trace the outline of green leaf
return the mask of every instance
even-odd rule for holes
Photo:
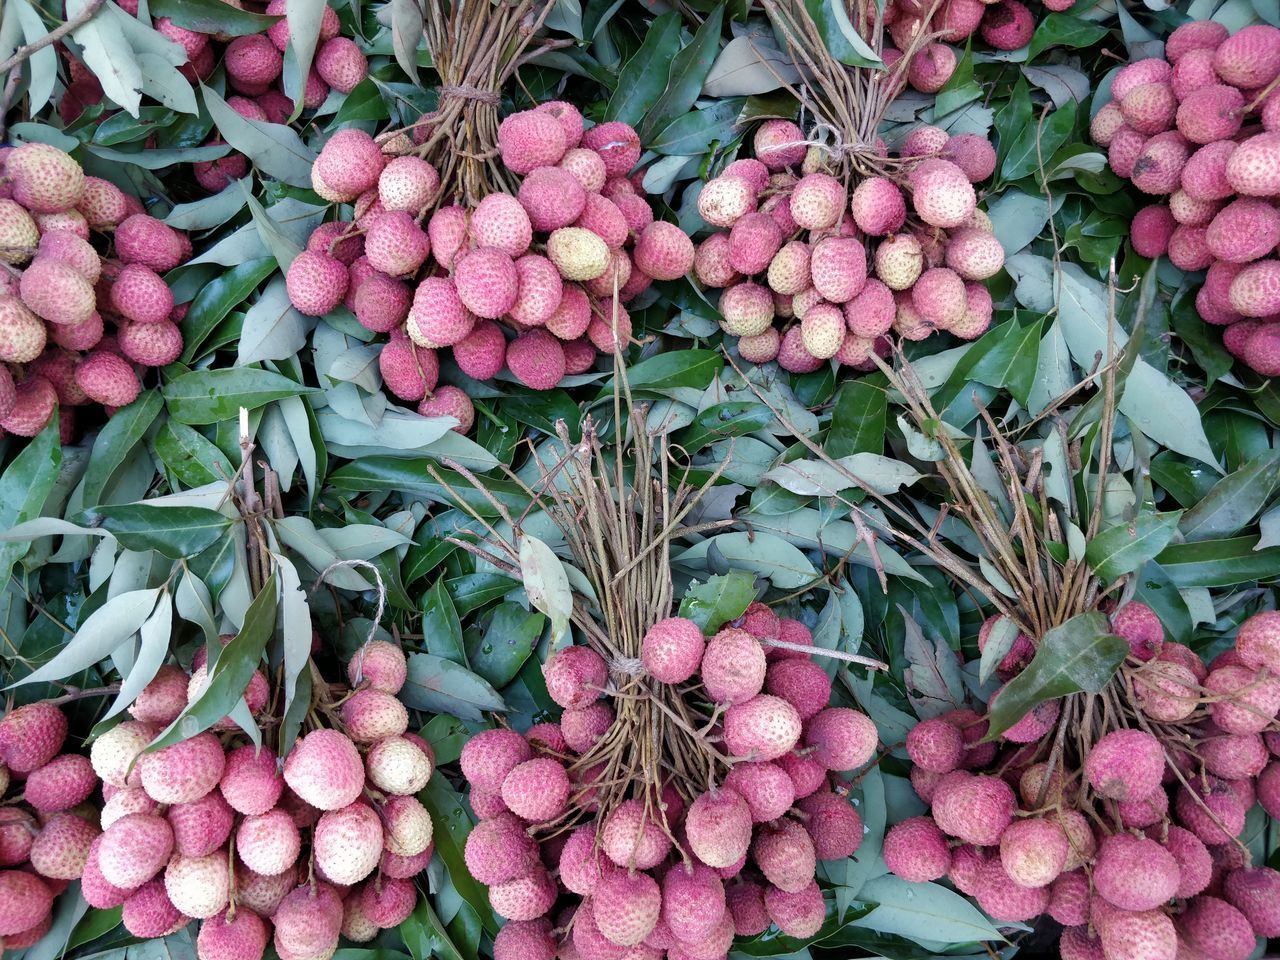
[[[536,537],[521,533],[519,547],[519,562],[521,578],[526,592],[532,605],[548,617],[551,624],[550,640],[553,647],[558,647],[567,634],[573,606],[573,598],[564,564],[545,542]]]
[[[679,615],[696,623],[705,635],[713,635],[725,624],[740,617],[756,598],[755,577],[742,571],[731,571],[726,574],[712,576],[704,583],[692,582],[680,604]]]
[[[1269,451],[1251,460],[1240,469],[1222,478],[1202,500],[1183,514],[1178,529],[1188,541],[1226,538],[1238,533],[1260,513],[1270,500],[1280,482],[1280,450]]]
[[[121,12],[110,5],[72,31],[70,36],[80,48],[83,61],[109,98],[129,113],[136,116],[140,107],[143,76],[141,67],[120,23],[112,14]],[[89,5],[90,0],[66,0],[65,13],[68,22],[77,19]]]
[[[83,513],[84,524],[99,525],[110,531],[125,548],[136,551],[153,550],[172,560],[194,556],[213,544],[233,524],[231,519],[212,509],[193,506],[161,506],[148,503],[93,507]]]
[[[473,669],[496,689],[504,689],[519,673],[521,668],[529,658],[543,631],[546,620],[543,614],[526,610],[520,603],[509,601],[496,606],[483,635],[476,634],[476,641],[468,643],[468,656]]]
[[[62,460],[58,421],[56,417],[15,457],[0,477],[0,530],[9,530],[18,524],[38,516],[57,479]],[[26,553],[29,544],[24,542],[0,544],[0,583],[8,583],[13,564]]]
[[[728,401],[713,405],[700,412],[694,420],[678,437],[678,444],[690,455],[716,441],[741,436],[763,429],[773,422],[773,415],[766,405],[754,401]]]
[[[401,700],[411,708],[428,712],[449,713],[464,720],[481,721],[485,711],[505,711],[505,702],[486,680],[459,664],[432,654],[415,653],[408,656],[408,678],[399,695]]]
[[[160,589],[144,589],[126,592],[110,598],[81,624],[72,639],[57,654],[54,658],[12,685],[17,686],[29,683],[57,680],[72,676],[97,664],[135,634],[156,608]]]
[[[990,704],[990,725],[986,740],[995,740],[1041,702],[1083,691],[1098,693],[1112,677],[1129,652],[1128,642],[1112,633],[1107,617],[1100,612],[1092,611],[1075,616],[1063,624],[1048,631],[1041,637],[1036,654],[1029,665],[1003,688]]]
[[[637,130],[643,143],[648,143],[658,131],[665,130],[674,120],[687,112],[693,105],[713,64],[719,48],[724,8],[719,4],[703,21],[692,41],[671,60],[670,77],[666,89],[644,116]]]
[[[122,679],[121,688],[115,700],[102,720],[107,721],[132,704],[145,687],[153,679],[169,653],[173,621],[173,599],[166,589],[161,595],[153,611],[139,630],[140,642],[136,659],[126,675]],[[95,731],[95,735],[104,731],[100,729]]]
[[[795,460],[772,467],[764,476],[790,491],[803,496],[832,496],[843,490],[856,487],[885,495],[897,493],[903,486],[911,485],[923,476],[907,463],[872,453],[860,453],[831,462],[817,459]]]
[[[998,156],[1003,163],[1031,120],[1033,108],[1030,96],[1030,89],[1025,78],[1019,75],[1008,100],[995,115],[994,124],[999,137]],[[1005,250],[1010,254],[1015,251]]]
[[[289,126],[250,119],[242,116],[234,110],[212,89],[201,85],[205,103],[219,131],[228,143],[246,156],[263,172],[290,185],[307,188],[311,186],[310,170],[316,155]]]
[[[818,576],[817,572],[810,560],[794,545],[771,533],[758,533],[753,536],[741,531],[713,536],[687,549],[672,560],[684,565],[705,565],[712,546],[731,568],[754,573],[769,578],[777,588],[792,590],[809,584]]]
[[[231,311],[245,302],[249,295],[266,278],[278,269],[272,257],[260,257],[240,263],[218,276],[202,288],[193,301],[180,326],[183,334],[184,351],[180,360],[189,365],[199,354],[199,349]]]
[[[163,391],[171,416],[183,423],[202,424],[235,420],[241,407],[253,409],[283,398],[320,392],[301,385],[278,373],[244,367],[193,371],[179,376],[165,385]]]
[[[363,494],[378,491],[410,492],[431,497],[441,502],[454,503],[454,496],[428,472],[430,464],[422,460],[408,460],[387,456],[368,456],[335,470],[327,479],[334,488]],[[467,505],[482,516],[495,517],[498,513],[485,497],[475,490],[462,475],[449,470],[437,469],[439,476]],[[498,478],[486,478],[483,483],[499,503],[518,512],[528,506],[528,497],[516,482]]]
[[[679,13],[672,11],[659,16],[651,23],[641,46],[619,72],[618,85],[605,110],[605,118],[636,126],[665,90],[670,76],[670,66],[679,49],[682,22]]]
[[[83,502],[90,507],[98,505],[106,485],[117,470],[133,452],[138,443],[150,428],[163,409],[163,398],[157,390],[143,391],[132,403],[116,412],[103,427],[95,439],[83,482]]]
[[[1001,169],[1001,176],[1007,180],[1018,180],[1038,170],[1040,160],[1047,164],[1055,151],[1065,142],[1074,129],[1078,107],[1074,100],[1069,103],[1051,113],[1041,125],[1038,117],[1030,117],[1005,157]]]
[[[251,216],[265,247],[270,251],[281,271],[286,272],[293,261],[302,251],[302,247],[283,231],[274,219],[252,195],[247,179],[240,181],[240,187],[250,211]]]
[[[210,648],[208,685],[197,699],[187,704],[180,715],[147,747],[148,753],[190,738],[211,727],[230,713],[243,699],[244,692],[260,663],[266,646],[274,632],[277,616],[277,574],[273,573],[247,608],[241,628],[234,638],[222,649]]]
[[[626,375],[632,391],[647,390],[660,393],[673,388],[684,387],[704,389],[724,367],[723,357],[718,351],[703,349],[687,349],[658,354],[640,362],[627,370]],[[599,399],[611,398],[613,394],[613,382],[612,378],[602,386]]]
[[[1020,329],[1015,326],[975,364],[968,375],[972,380],[997,388],[1004,387],[1024,406],[1028,405],[1036,374],[1042,325],[1037,322]]]
[[[1259,537],[1248,536],[1226,539],[1168,545],[1155,559],[1178,587],[1221,587],[1280,577],[1280,547],[1259,548]]]
[[[1177,530],[1183,511],[1171,511],[1166,513],[1143,512],[1133,521],[1117,525],[1099,533],[1086,547],[1085,560],[1098,577],[1108,583],[1121,576],[1134,572],[1159,553],[1169,544]]]
[[[1028,48],[1027,58],[1028,62],[1032,61],[1043,51],[1051,47],[1069,47],[1076,48],[1093,46],[1109,32],[1106,27],[1063,13],[1054,12],[1043,17],[1036,29]]]
[[[219,448],[192,427],[176,421],[166,420],[156,434],[153,444],[156,456],[184,486],[191,488],[227,479],[234,475],[235,469]]]
[[[463,640],[458,613],[442,579],[433,585],[424,598],[422,621],[422,632],[428,652],[456,663],[466,668],[470,668]]]
[[[1006,616],[1002,615],[991,628],[987,636],[986,643],[981,653],[979,672],[979,681],[985,683],[995,671],[996,668],[1010,651],[1019,633],[1017,625]]]
[[[859,453],[880,453],[884,448],[888,401],[886,391],[865,379],[845,381],[837,392],[825,446],[829,456],[837,459]]]
[[[400,924],[398,931],[400,938],[414,960],[431,960],[436,957],[445,960],[467,960],[453,941],[428,899],[419,895],[413,911],[407,919]]]
[[[149,7],[152,17],[168,17],[179,26],[204,34],[225,34],[231,36],[239,36],[264,32],[282,18],[278,16],[261,15],[237,8],[220,0],[149,0]]]
[[[696,155],[708,151],[714,143],[732,140],[744,102],[745,98],[729,98],[715,102],[712,106],[688,112],[678,117],[654,136],[647,146],[655,152],[669,156],[684,157]]]
[[[804,4],[813,20],[824,43],[834,57],[845,65],[871,68],[883,67],[883,63],[854,27],[850,20],[843,0],[805,0]]]
[[[886,874],[864,883],[857,899],[878,904],[872,911],[851,921],[852,925],[925,942],[964,943],[1001,940],[1001,935],[982,912],[962,895],[935,882],[913,883],[892,874]]]

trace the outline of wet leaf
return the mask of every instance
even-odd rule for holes
[[[429,712],[448,713],[465,720],[480,721],[486,711],[504,711],[506,707],[504,700],[486,680],[463,666],[435,655],[415,652],[408,657],[408,680],[398,696],[410,708]]]

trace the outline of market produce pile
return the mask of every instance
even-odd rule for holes
[[[433,0],[9,0],[0,6],[0,908],[0,955],[28,960],[128,960],[145,954],[211,960],[812,960],[1014,956],[1096,960],[1248,960],[1280,945],[1280,336],[1280,20],[1257,0],[1185,0],[1169,5],[1063,0],[704,0],[677,3]]]

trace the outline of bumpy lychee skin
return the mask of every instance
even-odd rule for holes
[[[338,943],[343,914],[342,903],[336,891],[327,883],[299,885],[285,896],[273,917],[275,948],[283,959],[331,956]]]
[[[278,769],[278,763],[275,753],[266,747],[258,749],[251,745],[238,747],[228,753],[219,786],[221,794],[233,810],[244,815],[255,815],[264,813],[271,809],[279,799],[284,787],[284,781]]]
[[[559,162],[567,147],[564,129],[555,117],[544,111],[530,110],[510,115],[504,119],[499,128],[499,150],[504,165],[515,173],[523,175],[538,167],[553,165]]]
[[[62,150],[47,144],[32,142],[20,146],[8,153],[6,159],[6,172],[12,179],[13,198],[20,204],[33,212],[42,213],[53,213],[74,208],[84,195],[85,175],[78,162]]]
[[[1154,909],[1173,897],[1178,888],[1180,875],[1178,865],[1172,854],[1154,840],[1121,833],[1106,838],[1100,845],[1094,865],[1093,879],[1096,892],[1111,904],[1124,910],[1142,911]]]
[[[1256,613],[1242,624],[1236,634],[1235,652],[1246,665],[1258,670],[1265,668],[1273,674],[1280,677],[1280,611],[1267,610],[1260,613]],[[0,732],[0,744],[3,744],[3,734]]]
[[[959,728],[941,716],[920,722],[908,734],[905,746],[913,764],[930,772],[941,774],[957,769],[964,754],[964,738]]]
[[[683,683],[696,672],[701,661],[705,645],[705,640],[699,627],[692,621],[678,616],[659,621],[649,628],[642,641],[642,659],[646,670],[654,677],[664,683]]]
[[[455,268],[454,279],[458,297],[468,310],[477,316],[492,319],[502,316],[515,304],[518,294],[518,273],[510,256],[494,248],[478,248],[464,255]]]
[[[758,336],[770,328],[775,314],[774,297],[767,288],[748,280],[728,287],[722,295],[719,306],[722,317],[721,325],[725,332],[740,337]]]
[[[224,770],[225,758],[220,742],[212,733],[207,732],[149,754],[145,754],[140,761],[142,785],[147,794],[161,804],[190,803],[203,797],[217,786]]]
[[[808,720],[829,704],[831,690],[831,679],[823,668],[810,660],[794,659],[777,662],[769,666],[766,677],[765,688],[768,693],[784,698],[795,707],[802,720]]]
[[[630,869],[650,869],[662,861],[671,847],[671,841],[660,825],[646,816],[644,804],[637,800],[628,800],[619,805],[608,817],[601,832],[599,841],[602,852],[616,865]]]
[[[1153,204],[1142,208],[1134,217],[1130,230],[1130,238],[1135,251],[1141,256],[1152,258],[1164,255],[1168,249],[1170,239],[1177,225],[1169,207],[1164,204]]]
[[[326,200],[345,203],[354,201],[359,195],[376,186],[387,159],[369,133],[355,128],[346,128],[334,134],[324,145],[312,169],[312,186]]]
[[[557,891],[556,884],[545,870],[536,869],[531,873],[508,882],[490,887],[489,896],[491,905],[498,915],[511,920],[534,920],[545,915],[555,902]]]
[[[162,937],[174,932],[189,923],[191,918],[186,916],[171,902],[162,879],[156,879],[145,884],[131,894],[123,906],[122,919],[125,929],[135,937],[150,939]]]
[[[783,933],[791,937],[806,938],[814,936],[821,927],[826,915],[826,908],[820,888],[815,880],[796,893],[790,893],[771,886],[765,891],[765,905],[770,917]]]
[[[52,324],[71,325],[82,323],[92,314],[95,306],[93,286],[70,264],[48,257],[37,257],[24,271],[18,283],[22,300],[33,313]]]
[[[366,689],[357,691],[342,704],[341,712],[347,736],[356,743],[372,743],[389,736],[395,736],[405,732],[408,722],[407,710],[395,696],[378,690]]]
[[[749,213],[740,218],[734,225],[729,235],[729,264],[735,271],[744,275],[753,275],[765,272],[784,241],[783,232],[773,218],[764,213]]]
[[[463,748],[460,759],[460,764],[463,774],[472,785],[499,794],[507,774],[519,764],[532,758],[532,750],[526,740],[514,731],[502,727],[481,732],[470,739]]]
[[[1174,121],[1178,103],[1171,85],[1164,81],[1141,85],[1128,93],[1119,103],[1126,123],[1132,128],[1145,135],[1154,135],[1168,130]]]
[[[176,853],[166,868],[164,878],[165,888],[170,900],[177,909],[187,916],[203,919],[215,916],[226,908],[229,896],[229,881],[226,850],[202,857],[187,857]]]
[[[354,687],[364,682],[371,688],[396,695],[403,686],[407,675],[407,663],[404,653],[398,645],[387,641],[373,640],[362,646],[347,664],[348,679]]]
[[[178,853],[191,857],[207,856],[225,843],[231,832],[234,816],[233,811],[220,792],[214,790],[199,800],[186,804],[177,804],[170,807],[166,815],[174,832],[175,849]]]
[[[878,735],[874,723],[864,714],[850,708],[828,707],[809,720],[805,730],[805,743],[814,750],[814,758],[830,770],[845,771],[857,769],[871,759],[875,752],[878,741]]]
[[[258,960],[264,952],[269,938],[268,927],[260,917],[250,909],[239,907],[231,918],[225,910],[201,924],[197,939],[197,950],[200,960]]]
[[[78,816],[67,813],[55,813],[46,821],[32,844],[30,851],[30,865],[37,873],[46,878],[67,881],[77,879],[82,875],[91,845],[99,834],[95,826]]]
[[[600,879],[591,898],[592,915],[601,934],[610,942],[622,946],[634,946],[643,942],[657,924],[662,909],[662,894],[656,880],[642,872],[611,871]]]
[[[1255,935],[1268,938],[1280,935],[1280,873],[1267,867],[1254,867],[1235,870],[1228,874],[1223,885],[1225,899],[1245,916]]]
[[[1231,187],[1240,195],[1260,197],[1272,197],[1280,192],[1280,132],[1266,132],[1257,134],[1243,141],[1230,155],[1225,167],[1225,176]]]
[[[588,646],[569,646],[556,651],[543,668],[543,672],[549,695],[562,707],[580,706],[593,702],[601,697],[608,679],[608,669],[602,657]]]
[[[333,882],[348,885],[358,882],[371,873],[378,864],[383,846],[383,829],[378,816],[367,803],[355,802],[337,810],[331,810],[321,816],[315,827],[313,841],[317,867]]]
[[[1214,59],[1214,68],[1225,83],[1244,89],[1250,89],[1266,86],[1280,74],[1280,29],[1263,23],[1245,27],[1221,42],[1216,49]]]
[[[1256,198],[1239,198],[1218,212],[1209,225],[1206,241],[1210,251],[1217,259],[1235,263],[1244,263],[1262,258],[1280,243],[1280,214],[1270,203]]]
[[[300,312],[310,316],[321,316],[335,309],[342,300],[347,290],[349,279],[347,268],[334,257],[308,250],[301,253],[294,259],[286,273],[286,286],[291,304]]]
[[[923,882],[936,880],[946,875],[951,866],[951,854],[944,835],[931,817],[919,816],[902,821],[891,828],[884,837],[883,856],[890,871],[910,882]]]
[[[321,810],[335,810],[354,802],[361,794],[364,784],[364,767],[356,747],[348,737],[334,730],[315,730],[300,739],[286,759],[283,774],[287,785],[304,801]]]
[[[98,909],[110,909],[124,903],[132,891],[113,885],[102,876],[98,858],[103,836],[99,834],[90,844],[80,877],[82,896],[89,905]]]
[[[1234,960],[1244,960],[1253,953],[1257,945],[1256,935],[1244,913],[1226,901],[1212,896],[1201,895],[1192,899],[1187,909],[1177,920],[1177,933],[1190,949],[1202,956]]]
[[[723,884],[711,869],[700,864],[676,865],[668,871],[662,882],[662,917],[672,934],[681,942],[696,943],[707,937],[720,923],[726,910]]]
[[[1068,838],[1061,826],[1049,819],[1028,818],[1012,822],[1000,837],[1000,856],[1005,870],[1014,881],[1025,887],[1043,887],[1054,881],[1062,872],[1070,850]]]
[[[1262,260],[1247,265],[1232,281],[1229,294],[1231,307],[1244,317],[1268,317],[1280,311],[1280,260]]]
[[[565,372],[564,352],[559,340],[544,330],[534,329],[522,334],[508,345],[506,353],[507,368],[523,385],[535,390],[551,390],[563,379]]]
[[[795,709],[783,699],[762,693],[746,702],[730,706],[724,715],[725,745],[732,756],[764,761],[777,759],[790,751],[799,739],[801,732],[801,721]]]
[[[365,232],[365,253],[371,265],[394,278],[415,273],[427,258],[430,249],[428,236],[416,222],[413,215],[404,211],[392,211],[378,215]]]
[[[99,867],[104,880],[122,889],[135,889],[156,875],[168,861],[173,847],[172,829],[165,819],[154,814],[136,813],[121,817],[104,832],[98,854]]]
[[[1086,758],[1084,772],[1093,789],[1103,796],[1117,800],[1137,799],[1146,796],[1159,787],[1164,770],[1164,751],[1154,736],[1142,730],[1126,729],[1107,733],[1096,743]]]
[[[980,867],[976,880],[976,899],[983,910],[996,920],[1009,923],[1027,921],[1044,912],[1049,902],[1050,892],[1048,887],[1026,887],[1019,884],[1007,873],[1000,858],[994,856]]]
[[[661,221],[655,221],[644,228],[637,240],[633,255],[635,263],[645,274],[658,280],[675,280],[687,274],[694,264],[694,250],[692,241],[677,225]]]
[[[785,120],[768,120],[757,128],[753,142],[755,157],[773,171],[778,171],[800,163],[805,157],[806,148],[804,134],[795,123]]]
[[[717,702],[725,704],[737,704],[745,702],[758,694],[763,687],[767,666],[764,652],[757,640],[745,631],[727,627],[709,641],[704,652],[700,669],[701,678],[708,695]]]
[[[1209,707],[1216,725],[1225,732],[1235,734],[1258,734],[1270,724],[1280,706],[1280,679],[1269,676],[1260,676],[1248,667],[1226,664],[1210,671],[1204,685],[1218,697]]]
[[[941,829],[949,835],[980,846],[993,846],[1011,821],[1016,804],[1013,790],[1005,781],[992,776],[974,775],[958,771],[944,775],[933,795],[932,814]]]
[[[744,177],[722,175],[705,183],[698,197],[698,209],[701,216],[710,225],[723,228],[731,227],[740,217],[756,208],[757,189]]]
[[[563,765],[557,760],[546,757],[539,757],[524,762],[513,769],[504,780],[502,790],[503,801],[512,812],[531,822],[544,822],[555,819],[565,808],[573,788]]]
[[[580,146],[595,151],[604,161],[608,178],[623,177],[628,174],[639,160],[641,149],[640,139],[635,130],[628,124],[617,121],[610,121],[593,127],[583,133]]]
[[[790,204],[791,214],[797,225],[804,229],[823,230],[831,227],[839,221],[846,201],[846,193],[842,183],[827,173],[811,173],[801,178],[792,189]]]
[[[469,873],[479,882],[488,885],[506,882],[529,872],[539,863],[537,846],[519,819],[510,812],[481,822],[473,828],[466,841],[464,856]]]
[[[745,856],[751,841],[753,817],[746,800],[733,788],[727,786],[700,794],[690,806],[686,814],[685,829],[692,850],[701,861],[711,867],[723,868],[735,864]]]
[[[44,702],[38,702],[14,709],[0,719],[0,760],[13,774],[26,775],[50,762],[62,747],[67,733],[67,722],[65,716],[57,706]]]
[[[865,250],[860,240],[849,237],[825,237],[813,247],[809,266],[813,286],[823,298],[833,303],[842,304],[853,298],[865,285],[867,274]]]

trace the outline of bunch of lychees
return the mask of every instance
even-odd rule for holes
[[[323,315],[344,303],[367,330],[391,335],[378,358],[386,388],[399,399],[418,403],[422,414],[454,416],[465,433],[475,420],[471,397],[457,385],[439,385],[439,351],[448,348],[464,376],[484,381],[505,370],[526,387],[548,391],[568,376],[588,371],[599,352],[610,356],[630,343],[632,326],[624,305],[654,281],[682,277],[693,265],[693,242],[674,224],[655,220],[650,204],[629,177],[641,154],[639,137],[627,123],[607,122],[585,129],[582,115],[570,103],[552,102],[504,118],[498,131],[500,157],[515,192],[494,191],[475,202],[451,195],[435,168],[403,133],[378,141],[357,128],[340,131],[326,143],[312,171],[313,185],[326,200],[354,204],[354,221],[321,224],[286,274],[291,303],[306,315]],[[412,130],[418,139],[429,138],[433,119],[426,118]]]
[[[961,0],[924,9],[892,4],[884,17],[859,18],[866,38],[887,68],[846,67],[818,43],[808,10],[789,0],[767,0],[765,7],[792,54],[820,71],[821,81],[806,87],[801,99],[815,119],[808,131],[785,119],[766,120],[754,134],[754,157],[736,160],[703,187],[697,206],[705,222],[724,231],[711,234],[696,249],[695,276],[706,288],[719,288],[723,330],[734,337],[742,359],[755,363],[773,361],[791,372],[812,372],[830,360],[860,370],[875,369],[876,357],[888,356],[890,334],[917,341],[943,330],[966,340],[980,336],[991,323],[992,299],[983,283],[1002,267],[1005,255],[985,213],[978,209],[974,186],[992,174],[997,155],[986,138],[924,126],[910,132],[893,156],[877,133],[884,111],[907,84],[932,92],[941,88],[955,68],[955,52],[937,39],[960,40],[972,33],[992,7]]]
[[[1113,79],[1110,98],[1093,119],[1090,132],[1095,142],[1107,148],[1110,168],[1145,193],[1162,199],[1138,211],[1130,228],[1133,248],[1144,257],[1166,256],[1181,270],[1208,272],[1195,300],[1199,315],[1209,324],[1224,326],[1224,344],[1231,353],[1264,377],[1280,375],[1280,261],[1280,85],[1280,29],[1264,24],[1248,26],[1229,36],[1226,26],[1213,21],[1192,21],[1177,28],[1167,39],[1164,58],[1148,58],[1126,65]]]
[[[572,616],[580,641],[557,648],[543,668],[547,692],[563,709],[558,721],[538,723],[522,734],[502,726],[478,734],[462,749],[461,766],[478,823],[467,840],[465,859],[472,876],[488,886],[492,907],[508,921],[495,941],[495,960],[551,960],[555,957],[721,960],[737,937],[761,934],[773,923],[786,935],[809,938],[823,925],[827,908],[815,878],[817,861],[849,857],[861,842],[862,823],[838,774],[855,770],[873,758],[878,739],[874,723],[862,712],[832,703],[831,678],[811,657],[822,652],[804,625],[756,602],[708,639],[695,621],[671,614],[670,538],[698,497],[690,487],[631,474],[630,464],[654,465],[661,445],[643,427],[647,410],[633,409],[625,455],[606,454],[589,419],[578,444],[563,429],[564,459],[542,468],[563,487],[541,504],[563,533],[600,606],[579,597]],[[521,554],[515,543],[496,535],[468,547],[503,567]]]
[[[39,939],[48,928],[53,899],[74,879],[91,907],[121,908],[124,927],[137,938],[160,938],[198,919],[197,951],[201,960],[257,960],[272,936],[281,960],[323,960],[336,950],[340,936],[361,943],[404,921],[418,900],[413,879],[432,857],[432,817],[414,796],[430,778],[435,760],[429,744],[407,731],[408,713],[395,695],[406,680],[406,659],[397,645],[372,640],[349,663],[350,690],[320,705],[333,725],[312,727],[281,762],[269,747],[255,747],[229,717],[187,740],[148,752],[149,745],[210,682],[203,649],[190,672],[165,664],[128,710],[130,717],[93,740],[88,756],[63,752],[68,724],[57,704],[46,701],[19,707],[0,720],[0,794],[21,786],[21,794],[0,810],[0,945],[15,949]],[[270,683],[259,670],[243,692],[251,714],[269,720]]]
[[[1066,927],[1060,946],[1064,960],[1170,960],[1183,956],[1243,960],[1253,954],[1258,939],[1280,935],[1280,871],[1253,864],[1241,837],[1248,811],[1259,800],[1270,816],[1280,813],[1280,740],[1275,731],[1280,702],[1280,613],[1259,613],[1241,625],[1234,646],[1207,666],[1190,648],[1166,639],[1158,615],[1143,603],[1130,602],[1111,614],[1111,629],[1129,644],[1129,659],[1102,694],[1045,701],[990,743],[987,719],[966,708],[920,722],[906,738],[913,785],[931,812],[894,825],[884,840],[884,859],[891,871],[912,882],[947,878],[999,922],[1025,922],[1046,914]],[[1018,675],[1036,652],[1031,639],[1020,633],[997,669],[1006,682]],[[994,616],[979,633],[979,646],[988,642]]]
[[[177,24],[169,17],[157,17],[153,25],[160,35],[182,47],[188,59],[178,70],[193,83],[204,83],[222,62],[233,94],[226,102],[239,114],[254,121],[287,124],[295,111],[295,100],[284,92],[285,55],[291,36],[286,0],[270,0],[263,12],[278,19],[262,32],[231,36],[219,33],[207,33]],[[341,34],[341,24],[337,13],[327,5],[323,7],[313,62],[302,93],[304,110],[313,111],[325,103],[333,89],[348,94],[368,75],[367,57],[355,41]],[[101,102],[104,93],[99,82],[80,61],[64,51],[71,80],[58,105],[64,122],[72,122],[87,107]],[[249,161],[243,154],[235,152],[217,160],[194,163],[194,177],[203,188],[215,193],[248,173]],[[133,17],[138,15],[138,0],[126,0],[118,5]],[[208,143],[222,143],[216,133]],[[230,5],[242,7],[238,0]]]
[[[15,148],[0,148],[0,429],[17,436],[32,437],[48,424],[57,405],[64,440],[74,434],[74,409],[100,403],[109,413],[135,400],[140,390],[139,371],[173,362],[182,353],[183,339],[178,324],[187,307],[178,304],[161,274],[190,259],[191,245],[185,234],[144,213],[139,201],[104,179],[88,176],[73,157],[54,146],[32,142]]]

